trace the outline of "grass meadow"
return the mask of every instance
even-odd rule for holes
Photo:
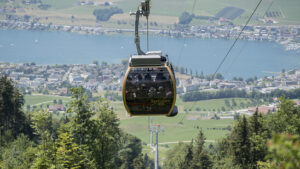
[[[47,10],[38,9],[37,5],[24,5],[21,0],[17,0],[14,2],[14,6],[25,9],[21,12],[17,12],[17,14],[22,16],[26,14],[37,17],[40,17],[40,22],[61,24],[78,25],[92,25],[90,26],[100,25],[112,27],[132,28],[134,17],[129,16],[129,11],[135,11],[137,6],[140,1],[134,0],[92,0],[96,4],[103,3],[107,1],[124,10],[124,14],[114,16],[107,22],[96,22],[95,16],[93,16],[93,10],[95,9],[106,8],[98,5],[79,5],[77,0],[62,0],[56,1],[42,0],[43,4],[48,4],[52,6]],[[210,16],[214,16],[225,7],[232,6],[244,9],[246,11],[239,17],[232,21],[237,24],[244,24],[259,1],[260,0],[200,0],[190,0],[186,1],[180,0],[152,0],[152,4],[150,21],[156,21],[160,26],[165,25],[172,25],[179,20],[178,19],[182,12],[186,11],[191,13],[192,11],[194,3],[195,5],[193,12],[195,15]],[[300,0],[263,0],[255,15],[262,18],[267,10],[281,12],[282,16],[275,18],[280,24],[300,24],[300,14],[299,12]],[[203,20],[193,20],[192,24],[207,24],[207,22]],[[127,25],[118,25],[117,20],[126,21]],[[259,24],[259,21],[252,20],[251,24]],[[0,2],[0,7],[7,6],[7,4]],[[71,16],[75,16],[75,20],[71,21]]]

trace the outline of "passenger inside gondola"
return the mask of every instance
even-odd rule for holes
[[[144,81],[152,81],[152,77],[151,77],[150,73],[148,73],[146,74],[144,79],[146,80]]]

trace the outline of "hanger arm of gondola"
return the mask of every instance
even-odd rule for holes
[[[145,52],[143,52],[140,46],[139,28],[139,19],[141,16],[145,16],[147,20],[148,20],[148,19],[150,12],[150,0],[146,0],[145,2],[141,2],[141,4],[138,8],[136,12],[137,13],[130,13],[130,15],[134,15],[136,16],[135,23],[135,39],[134,41],[136,45],[138,55],[145,55]]]

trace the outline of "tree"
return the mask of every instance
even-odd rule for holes
[[[95,61],[94,59],[93,64],[98,65],[99,65],[99,63],[96,59]]]
[[[183,143],[179,143],[167,152],[167,156],[165,161],[164,164],[164,168],[167,169],[181,169],[181,166],[183,166],[186,154],[187,154],[188,147],[189,146]]]
[[[232,106],[235,107],[237,106],[237,104],[235,100],[236,99],[232,99]]]
[[[273,132],[279,133],[300,134],[300,107],[296,107],[294,102],[285,98],[285,96],[281,96],[279,100],[280,102],[280,106],[277,112],[273,113],[275,114],[271,116],[270,115],[268,121],[268,125]]]
[[[191,15],[187,12],[183,12],[179,18],[179,24],[184,24],[188,25],[192,20],[193,19],[193,15]]]
[[[34,146],[34,142],[30,141],[28,137],[22,134],[20,134],[17,138],[16,140],[15,140],[7,146],[3,152],[2,157],[2,162],[0,162],[0,168],[2,167],[6,169],[28,169],[31,167],[32,163],[36,157],[35,153],[36,155],[37,150]]]
[[[1,77],[0,78],[0,146],[7,142],[11,141],[17,137],[20,133],[24,133],[29,135],[30,136],[32,135],[29,123],[26,119],[24,112],[22,111],[22,107],[24,104],[24,100],[23,96],[15,86],[14,88],[13,82],[5,76]]]
[[[193,140],[190,144],[190,145],[187,146],[187,152],[185,154],[184,160],[182,164],[181,163],[180,168],[184,168],[187,169],[192,168],[193,156]]]
[[[193,152],[192,168],[200,168],[204,169],[211,168],[212,166],[212,161],[210,159],[209,155],[206,151],[204,146],[205,140],[206,139],[201,129],[195,141]]]
[[[146,169],[153,169],[154,167],[154,161],[149,158],[147,154],[145,154],[143,160],[143,168]]]
[[[204,169],[208,168],[212,168],[212,162],[209,155],[205,149],[204,144],[206,139],[201,129],[195,141],[193,141],[188,145],[180,143],[176,146],[167,152],[167,159],[166,159],[164,167],[168,169],[183,169],[181,168],[188,169],[193,169],[204,168]]]
[[[233,160],[234,164],[243,168],[248,168],[251,166],[249,166],[251,162],[251,152],[249,148],[250,147],[249,132],[248,128],[248,124],[247,120],[245,116],[243,116],[242,119],[238,120],[238,122],[234,128],[232,134],[232,140],[231,144],[233,155]]]
[[[273,138],[268,143],[268,149],[270,153],[269,153],[268,157],[271,161],[271,167],[269,168],[278,168],[276,167],[285,168],[296,169],[300,167],[300,137],[299,135],[281,134],[277,134],[273,136]]]
[[[123,10],[117,7],[109,7],[111,8],[106,9],[108,8],[104,9],[96,9],[93,11],[93,15],[96,16],[96,20],[99,21],[108,21],[112,15],[116,14],[120,14],[123,13]]]
[[[96,168],[93,160],[91,160],[91,155],[88,149],[85,145],[79,145],[74,142],[72,137],[71,137],[70,133],[67,132],[59,134],[56,144],[56,164],[58,168],[84,168],[89,169]]]
[[[266,126],[266,121],[263,117],[262,114],[258,113],[258,109],[256,109],[256,110],[252,117],[250,117],[249,122],[250,139],[251,147],[249,147],[251,151],[251,156],[252,166],[256,166],[258,161],[264,161],[267,153],[267,149],[266,144],[267,141],[270,137],[270,133]]]
[[[51,168],[55,166],[55,151],[54,138],[53,138],[51,133],[52,129],[51,128],[52,118],[51,114],[47,111],[37,111],[39,112],[34,112],[32,115],[32,127],[34,130],[36,135],[39,136],[39,144],[37,148],[38,150],[36,154],[36,157],[32,165],[32,168],[38,168],[36,169],[43,168]]]
[[[72,121],[73,124],[72,131],[73,136],[74,134],[75,142],[80,145],[84,144],[89,145],[93,140],[91,139],[92,135],[91,134],[93,127],[93,123],[91,119],[91,118],[94,114],[91,110],[91,109],[87,95],[82,91],[84,91],[83,87],[77,87],[79,88],[74,88],[70,89],[70,90],[72,94],[72,100],[71,100],[69,109],[66,111],[69,113],[75,113],[75,115]]]
[[[62,100],[60,99],[59,98],[58,104],[63,104]]]
[[[106,102],[102,99],[101,99],[94,105],[95,109],[96,114],[97,112],[97,117],[95,121],[94,122],[94,126],[92,136],[94,141],[91,145],[92,152],[96,162],[97,168],[115,168],[116,166],[116,160],[120,146],[120,142],[121,132],[119,128],[119,121],[116,115],[109,107],[108,103]]]
[[[120,151],[119,149],[118,155],[119,159],[117,161],[118,168],[123,169],[133,169],[134,161],[136,161],[136,158],[139,158],[139,156],[141,153],[142,149],[141,140],[136,137],[126,133],[122,133],[122,137],[120,138],[121,144]]]
[[[224,78],[221,73],[217,73],[215,76],[216,80],[217,79],[223,80]]]

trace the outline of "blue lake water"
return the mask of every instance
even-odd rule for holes
[[[74,33],[38,31],[16,30],[0,30],[0,62],[23,63],[30,62],[34,62],[38,64],[90,64],[94,59],[100,62],[105,61],[109,63],[120,63],[121,60],[128,57],[136,52],[133,36],[125,35],[103,35],[99,36],[91,35],[82,35]],[[278,72],[284,69],[288,70],[296,68],[300,68],[300,53],[293,51],[285,51],[282,45],[271,42],[239,41],[224,63],[219,72],[229,79],[235,76],[246,78],[256,76],[261,77],[265,75],[270,76],[266,71],[273,72]],[[164,37],[156,37],[150,37],[150,50],[160,50],[168,54],[173,64],[185,67],[205,74],[213,73],[233,42],[232,40],[210,39],[200,39],[192,38],[188,39]],[[141,40],[143,50],[144,49],[146,40],[143,36]]]

